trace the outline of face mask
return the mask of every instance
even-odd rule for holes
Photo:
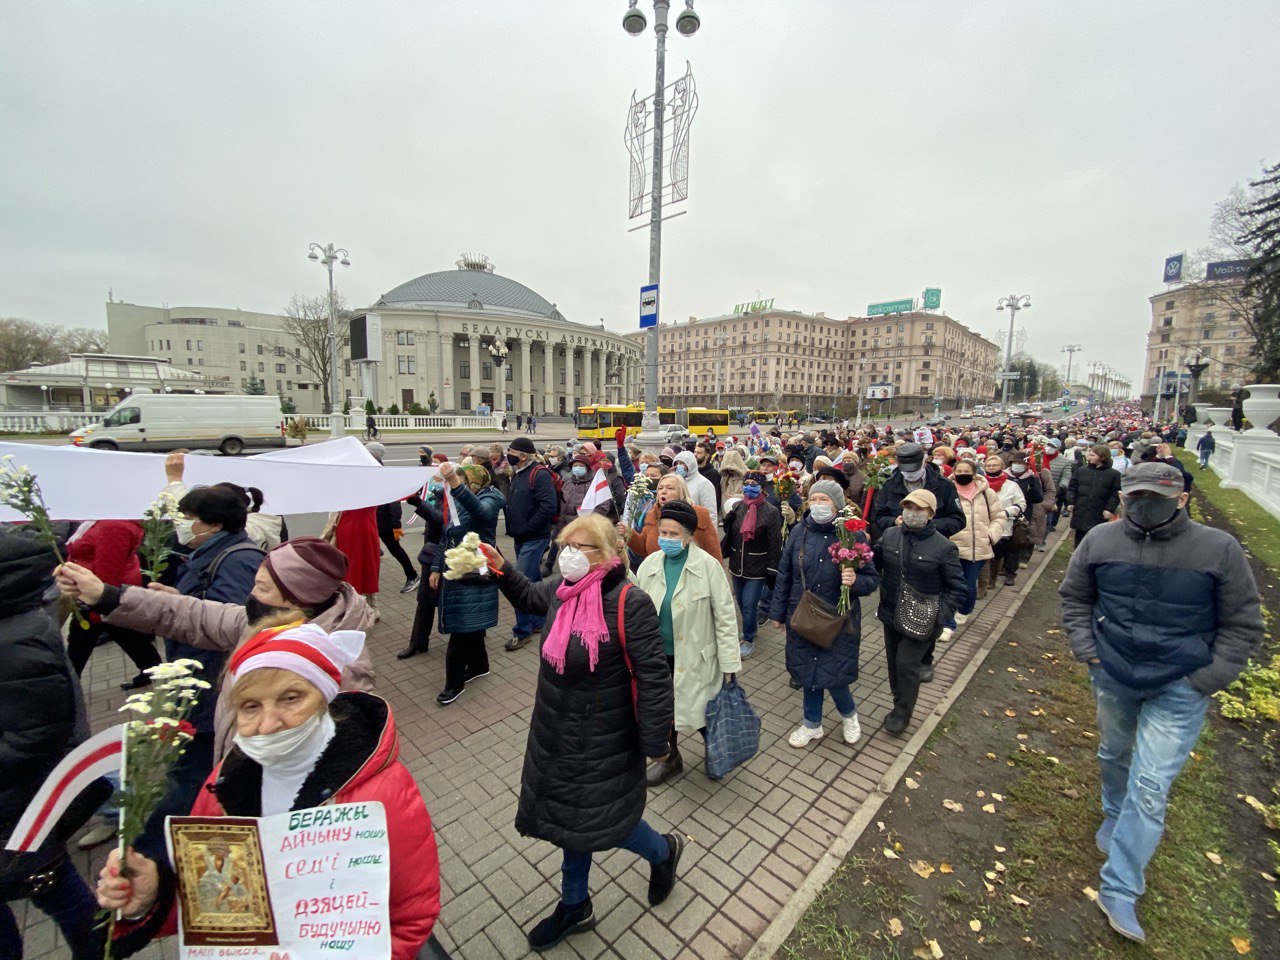
[[[792,460],[794,461],[790,461],[789,465],[791,469],[798,471],[802,470],[804,466],[802,462],[797,460]]]
[[[554,467],[558,467],[563,461],[563,457],[555,456],[550,458],[549,463]]]
[[[564,579],[571,582],[579,580],[589,572],[590,562],[584,553],[576,547],[567,546],[559,553],[557,561],[559,570]]]
[[[760,487],[756,485],[743,485],[743,493],[746,498],[754,498],[760,495],[761,491]]]
[[[932,461],[934,465],[939,467],[943,466],[944,462],[943,458],[933,458]]]
[[[914,531],[918,531],[924,528],[929,521],[929,516],[922,511],[914,510],[904,510],[902,514],[903,524],[907,529]]]
[[[319,730],[324,714],[315,714],[297,727],[277,731],[273,733],[246,737],[236,734],[233,739],[235,744],[252,760],[265,767],[277,764],[287,759],[306,743]]]
[[[194,521],[184,519],[175,522],[176,535],[179,543],[183,545],[190,545],[197,535],[194,530]]]
[[[574,478],[581,479],[586,477],[587,473],[587,468],[583,465],[579,464],[572,467],[571,474]]]
[[[443,485],[439,483],[432,483],[428,485],[428,491],[431,496],[435,497],[439,497],[443,490]]]
[[[957,485],[964,486],[971,485],[975,477],[971,474],[963,474],[965,475],[956,474],[954,478]]]
[[[810,516],[818,523],[822,524],[829,523],[834,517],[834,508],[825,504],[820,504],[810,507]]]
[[[688,473],[687,469],[683,463],[676,466],[676,473],[679,477],[683,478],[687,477]]]
[[[661,550],[669,557],[676,557],[683,553],[686,548],[682,539],[678,537],[659,537],[658,544]]]
[[[1136,524],[1146,530],[1151,530],[1172,520],[1178,510],[1178,498],[1161,496],[1139,497],[1124,497],[1125,514]]]
[[[254,623],[267,616],[283,612],[289,608],[268,605],[259,600],[251,594],[245,604],[246,615],[249,623]]]
[[[1010,468],[1011,472],[1015,475],[1022,475],[1026,470],[1026,466],[1022,464],[1015,464]]]
[[[508,454],[506,457],[507,462],[513,467],[519,467],[523,461],[523,458],[517,454]]]
[[[420,456],[420,464],[424,466],[431,466],[431,458],[426,456]]]
[[[905,479],[909,481],[917,481],[923,479],[926,472],[924,467],[922,465],[920,468],[913,470],[902,469],[902,474]]]

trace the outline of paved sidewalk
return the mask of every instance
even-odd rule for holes
[[[718,784],[704,776],[700,738],[681,737],[687,772],[649,795],[646,817],[658,830],[681,829],[689,839],[678,884],[667,902],[653,911],[646,904],[648,864],[624,850],[597,857],[591,885],[599,926],[553,949],[547,956],[640,960],[680,957],[713,959],[745,956],[870,798],[876,804],[879,785],[911,739],[888,736],[880,727],[892,704],[874,595],[863,600],[861,675],[855,686],[864,737],[853,747],[843,743],[835,710],[828,703],[824,738],[805,750],[790,749],[785,740],[800,720],[800,693],[789,688],[781,632],[765,626],[740,679],[762,721],[762,752]],[[538,662],[536,645],[508,654],[502,647],[515,617],[504,599],[500,625],[488,634],[492,676],[474,682],[453,705],[441,709],[433,700],[443,685],[444,638],[434,636],[430,653],[401,663],[393,656],[404,644],[415,610],[413,596],[396,593],[403,580],[395,563],[383,566],[382,620],[369,638],[381,693],[392,705],[401,735],[402,759],[418,780],[438,833],[443,885],[443,908],[437,934],[457,957],[475,960],[526,956],[525,928],[552,908],[558,899],[560,854],[549,844],[519,836],[513,824]],[[923,687],[909,736],[938,707],[1049,554],[1037,552],[1014,588],[1001,587],[988,595],[953,641],[938,648],[934,682]],[[127,661],[116,647],[98,649],[84,677],[93,729],[116,722]],[[13,904],[27,935],[27,957],[40,960],[66,956],[52,923],[26,903]],[[95,877],[108,848],[75,857],[84,875]],[[171,943],[149,947],[142,958],[177,957]],[[511,553],[511,542],[500,537],[499,547]]]

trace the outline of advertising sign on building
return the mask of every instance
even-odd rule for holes
[[[941,305],[941,288],[926,288],[923,292],[923,309],[940,309]]]
[[[867,315],[869,317],[908,312],[914,309],[914,299],[908,298],[899,300],[869,304]]]
[[[882,401],[892,399],[895,390],[891,384],[871,384],[867,390],[867,399]]]
[[[658,326],[658,314],[659,284],[653,284],[640,287],[640,319],[639,326],[641,330]]]
[[[1181,281],[1182,277],[1184,254],[1177,254],[1179,255],[1169,257],[1165,260],[1163,280],[1166,283],[1173,283]]]
[[[1227,280],[1241,278],[1247,273],[1251,265],[1251,261],[1247,260],[1208,262],[1206,269],[1206,280]]]
[[[739,315],[750,313],[767,311],[773,309],[774,299],[772,298],[765,300],[758,300],[736,304],[733,309],[733,315]]]
[[[365,313],[350,319],[350,334],[351,360],[358,361],[382,362],[383,354],[381,316],[377,313]]]

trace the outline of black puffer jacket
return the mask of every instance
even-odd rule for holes
[[[88,735],[80,689],[65,653],[59,629],[42,607],[42,593],[51,583],[51,571],[56,561],[51,550],[28,530],[4,525],[0,530],[0,771],[0,838],[8,840],[20,817],[50,771],[72,747]],[[61,842],[79,823],[55,831],[46,847],[50,853],[60,852]],[[13,854],[0,851],[0,877],[11,867]]]
[[[937,502],[933,523],[944,538],[952,536],[964,529],[967,520],[953,484],[944,477],[938,467],[930,463],[925,463],[926,473],[923,488],[933,494]],[[870,522],[873,541],[895,525],[897,518],[902,512],[902,501],[908,492],[906,482],[900,470],[894,470],[882,487],[876,492]]]
[[[881,572],[880,601],[877,616],[884,623],[892,625],[897,606],[897,598],[905,569],[906,582],[925,596],[941,596],[939,616],[934,633],[935,637],[964,599],[968,589],[960,562],[957,546],[939,533],[934,522],[930,521],[922,530],[913,532],[900,525],[891,528],[884,533],[874,548],[875,567]]]
[[[1111,467],[1098,467],[1087,465],[1072,472],[1068,487],[1067,503],[1073,507],[1070,526],[1074,530],[1087,531],[1108,520],[1103,515],[1104,511],[1117,513],[1121,488],[1121,473]]]
[[[748,579],[767,579],[771,584],[776,578],[782,547],[782,516],[779,508],[762,497],[757,507],[756,532],[750,543],[743,540],[740,532],[749,508],[745,501],[739,501],[725,519],[725,531],[721,541],[721,552],[728,560],[728,568],[731,575]]]
[[[540,838],[574,851],[598,851],[618,846],[642,818],[646,801],[645,758],[666,755],[674,717],[673,691],[656,611],[647,594],[633,585],[626,592],[624,616],[630,671],[618,635],[618,603],[627,576],[624,565],[607,573],[601,585],[604,615],[609,627],[609,640],[599,646],[597,668],[589,670],[587,650],[575,636],[570,638],[563,675],[541,658],[535,703],[530,724],[515,825],[520,834]],[[499,582],[503,592],[518,610],[547,616],[543,638],[551,635],[561,602],[554,592],[562,581],[558,576],[534,584],[521,575],[508,559]],[[636,701],[632,695],[632,669],[636,680]]]

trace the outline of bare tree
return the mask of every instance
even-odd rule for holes
[[[66,355],[92,353],[104,353],[108,351],[109,347],[108,331],[103,329],[87,328],[80,327],[63,330],[59,335],[59,343]]]
[[[0,319],[0,370],[7,371],[20,370],[35,364],[54,363],[66,358],[59,341],[59,329],[22,318],[6,317]]]
[[[327,296],[307,297],[295,294],[281,315],[281,329],[295,340],[301,351],[298,361],[308,369],[321,384],[324,410],[333,413],[333,399],[330,394],[331,362],[328,327],[329,307]],[[344,322],[350,318],[350,312],[346,310],[344,297],[335,291],[335,316],[340,342]]]

